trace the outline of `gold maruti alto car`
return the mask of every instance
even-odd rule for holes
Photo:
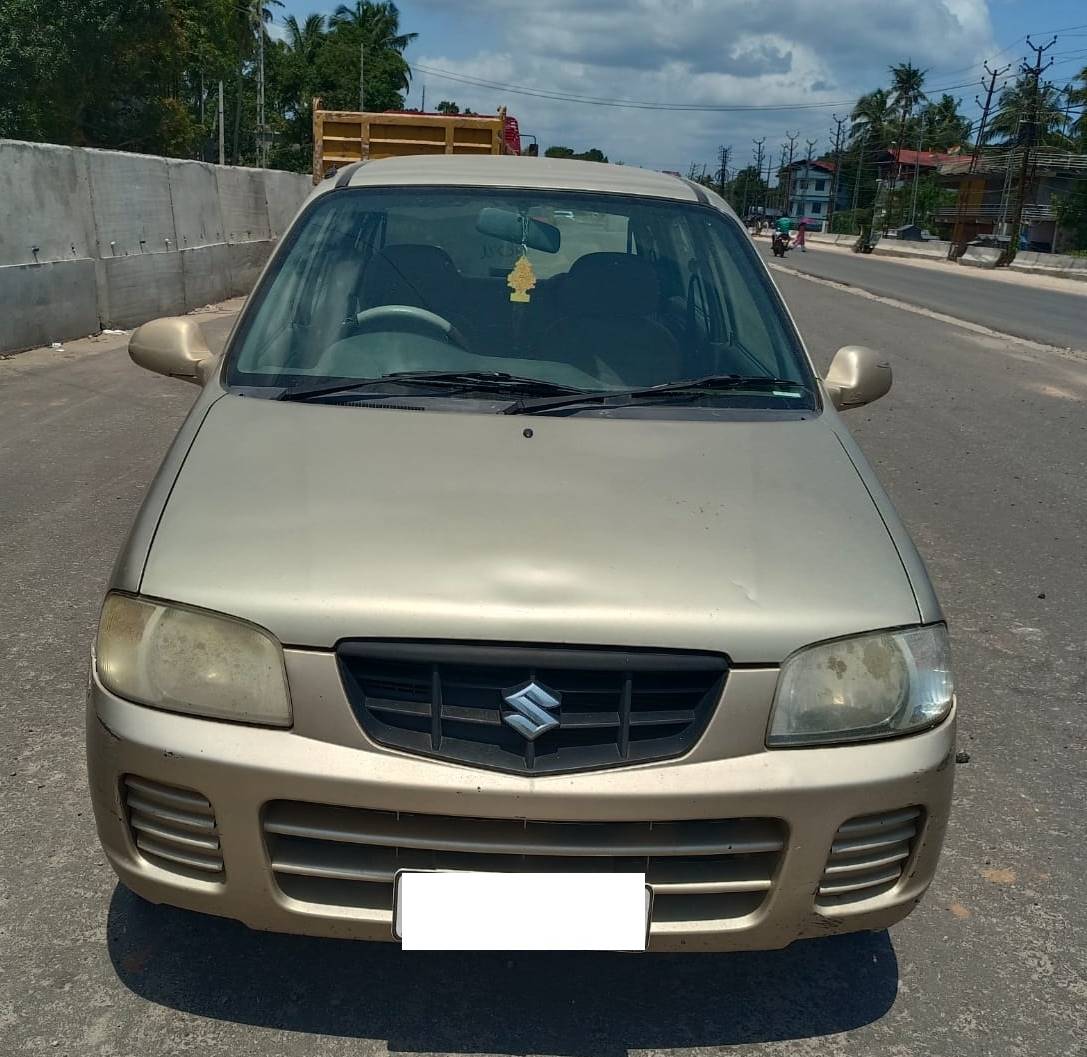
[[[90,782],[100,839],[121,881],[146,899],[238,919],[257,929],[388,941],[400,934],[398,886],[407,874],[503,875],[513,895],[490,913],[512,916],[508,946],[519,946],[518,920],[564,913],[558,897],[516,914],[517,878],[546,873],[566,893],[587,875],[644,876],[650,950],[778,948],[799,938],[887,926],[909,914],[933,878],[950,808],[955,719],[947,630],[924,567],[885,494],[837,413],[883,396],[892,372],[870,349],[844,347],[820,380],[752,242],[721,198],[673,176],[605,165],[517,158],[417,157],[352,166],[316,189],[274,255],[219,357],[189,319],[147,323],[130,340],[136,363],[203,387],[149,492],[113,574],[94,650],[87,725]]]

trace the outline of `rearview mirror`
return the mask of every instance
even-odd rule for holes
[[[153,372],[202,385],[207,381],[216,363],[216,358],[209,348],[198,324],[193,319],[182,317],[168,317],[146,323],[134,332],[129,343],[129,353],[132,360],[138,365]]]
[[[561,233],[557,227],[542,221],[525,217],[518,213],[492,207],[482,209],[477,220],[477,230],[481,233],[507,242],[526,245],[531,248],[554,254],[559,252],[562,240]]]
[[[823,383],[835,407],[839,410],[846,410],[870,404],[885,395],[890,390],[892,383],[892,370],[890,364],[877,351],[861,346],[845,346],[836,353]]]

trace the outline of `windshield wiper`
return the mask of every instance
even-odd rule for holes
[[[686,379],[640,389],[603,391],[560,398],[526,402],[521,400],[502,410],[502,414],[532,414],[581,405],[616,406],[628,406],[637,403],[683,396],[695,398],[709,394],[731,391],[749,391],[775,393],[792,398],[801,395],[810,395],[810,387],[793,380],[760,376],[727,375],[711,375],[695,379]]]
[[[582,392],[576,388],[538,379],[521,377],[498,371],[447,372],[443,371],[411,371],[393,373],[377,378],[338,382],[311,387],[293,387],[284,389],[275,399],[283,401],[302,401],[347,393],[389,383],[417,383],[441,389],[460,391],[478,390],[532,394],[543,397],[564,394],[568,396]]]

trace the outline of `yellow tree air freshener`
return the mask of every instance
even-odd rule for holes
[[[507,284],[511,289],[510,301],[516,303],[529,303],[531,299],[529,291],[536,287],[536,276],[531,263],[527,256],[523,254],[518,260],[508,277]]]

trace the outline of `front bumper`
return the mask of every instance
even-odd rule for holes
[[[542,853],[538,843],[575,830],[546,823],[577,823],[590,842],[574,854],[616,863],[618,833],[647,834],[655,823],[658,845],[680,819],[687,834],[736,834],[734,853],[771,832],[781,835],[779,851],[751,844],[756,854],[726,863],[729,877],[749,876],[756,865],[766,871],[761,890],[696,899],[656,900],[674,911],[654,916],[649,947],[654,950],[728,950],[781,948],[800,938],[890,926],[911,912],[935,873],[952,797],[955,717],[933,730],[908,738],[849,747],[767,751],[760,746],[766,706],[777,673],[769,671],[735,671],[713,721],[697,748],[682,759],[616,770],[535,778],[498,773],[387,751],[368,742],[351,716],[330,656],[288,651],[289,676],[320,709],[296,707],[296,727],[288,732],[252,728],[160,712],[121,700],[104,689],[92,672],[87,719],[88,770],[99,837],[120,880],[146,899],[239,920],[258,930],[391,941],[391,911],[381,886],[298,878],[280,871],[276,841],[305,837],[297,847],[351,852],[377,827],[420,827],[458,854],[494,850],[493,841],[507,841],[505,860]],[[211,805],[224,869],[217,876],[177,867],[137,849],[126,803],[126,777],[199,794]],[[819,896],[840,826],[860,817],[896,823],[905,809],[917,809],[916,834],[902,845],[896,880],[840,897]],[[491,843],[457,836],[479,819],[493,820]],[[382,853],[400,856],[399,838],[386,838]]]

